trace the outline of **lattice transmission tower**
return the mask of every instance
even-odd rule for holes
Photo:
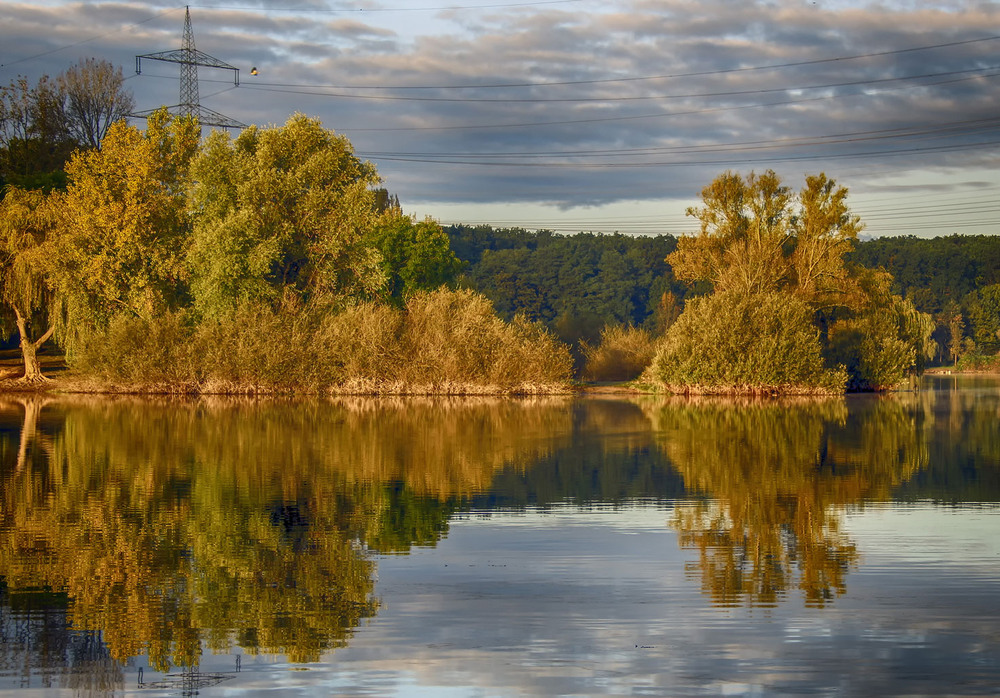
[[[245,124],[200,105],[197,68],[200,66],[230,70],[234,72],[234,86],[239,86],[239,69],[196,49],[190,15],[190,9],[186,6],[182,45],[180,49],[141,55],[136,55],[136,73],[141,75],[141,63],[142,59],[176,63],[180,64],[180,103],[167,108],[169,112],[181,116],[192,116],[198,119],[199,124],[227,128],[246,128]],[[132,114],[137,117],[146,117],[156,110],[146,110]]]

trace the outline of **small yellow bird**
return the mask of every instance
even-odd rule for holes
[[[251,76],[255,76],[258,75],[258,70],[255,65],[254,67],[251,68],[250,74]]]

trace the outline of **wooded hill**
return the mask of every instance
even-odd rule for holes
[[[456,256],[466,263],[464,281],[491,299],[501,316],[510,317],[519,312],[548,324],[565,342],[597,341],[605,324],[632,324],[658,333],[676,316],[684,299],[705,289],[678,282],[665,258],[677,248],[677,238],[670,235],[646,236],[583,233],[569,236],[546,231],[455,225],[445,228]],[[855,241],[846,259],[872,269],[883,268],[893,276],[892,291],[912,301],[917,310],[935,316],[935,364],[953,362],[952,331],[959,326],[955,316],[961,316],[961,338],[966,341],[955,346],[959,354],[997,353],[1000,341],[1000,235],[953,235],[933,238],[906,236]]]

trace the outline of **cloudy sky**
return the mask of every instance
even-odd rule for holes
[[[711,178],[724,171],[775,170],[797,189],[807,174],[825,172],[850,189],[852,205],[867,223],[866,235],[1000,234],[1000,2],[949,0],[513,0],[208,0],[189,4],[197,49],[240,69],[237,88],[231,71],[199,67],[200,104],[244,123],[281,124],[296,110],[321,119],[324,125],[348,136],[360,156],[372,161],[407,213],[455,222],[546,228],[567,233],[583,231],[678,234],[696,229],[684,212]],[[180,48],[186,7],[159,1],[0,1],[0,86],[19,76],[55,75],[91,55],[120,65],[140,109],[179,102],[179,65],[145,60],[137,76],[135,56]]]

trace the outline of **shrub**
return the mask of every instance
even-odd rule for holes
[[[594,381],[626,381],[636,379],[652,361],[655,354],[656,344],[651,333],[647,330],[633,326],[611,325],[602,330],[599,344],[595,347],[583,342],[581,347],[584,359],[583,378]]]
[[[102,332],[90,327],[74,342],[73,367],[104,380],[131,383],[163,383],[184,384],[195,380],[193,369],[197,359],[191,347],[192,330],[188,316],[182,312],[164,314],[155,321],[131,316],[118,316],[112,319],[107,328]]]
[[[441,289],[412,296],[406,304],[403,339],[408,358],[402,378],[411,383],[446,381],[494,386],[504,391],[527,389],[532,385],[556,384],[566,382],[571,375],[572,360],[568,349],[539,324],[518,316],[508,324],[497,317],[490,301],[480,294],[466,289],[454,290]]]
[[[367,301],[347,306],[342,312],[328,314],[323,318],[313,339],[313,349],[318,360],[332,366],[331,382],[340,382],[359,377],[377,381],[396,380],[405,359],[400,342],[404,316],[400,310],[387,304]]]
[[[419,392],[430,393],[549,392],[569,381],[572,363],[568,349],[539,324],[518,317],[508,324],[497,317],[488,299],[471,291],[442,289],[413,295],[403,309],[376,302],[360,302],[336,311],[318,306],[276,309],[245,305],[193,325],[184,313],[169,314],[156,321],[118,317],[102,332],[93,331],[74,360],[75,367],[109,382],[126,383],[139,390],[195,391],[208,393],[339,392]]]
[[[956,368],[961,371],[970,371],[991,372],[1000,371],[1000,355],[991,355],[983,353],[977,349],[969,353],[963,355],[956,364]]]
[[[193,348],[197,356],[197,379],[206,392],[263,392],[316,391],[333,377],[331,364],[319,360],[314,351],[314,337],[322,316],[317,309],[287,309],[273,310],[266,306],[244,305],[201,322],[196,329]]]
[[[775,292],[746,294],[729,291],[689,300],[683,312],[662,340],[651,365],[644,375],[644,380],[673,392],[692,393],[834,393],[842,391],[846,377],[842,369],[829,370],[824,367],[818,333],[811,323],[811,312],[804,302],[788,294]]]

